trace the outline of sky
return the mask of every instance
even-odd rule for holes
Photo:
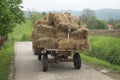
[[[24,7],[23,10],[38,11],[44,11],[59,10],[74,10],[78,11],[82,10],[86,8],[88,8],[93,10],[107,8],[116,9],[120,9],[120,0],[23,0],[23,3],[21,5]]]

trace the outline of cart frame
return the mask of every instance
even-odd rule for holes
[[[68,49],[44,49],[46,50],[42,50],[34,51],[38,53],[38,60],[42,60],[43,71],[46,72],[48,69],[48,64],[51,63],[66,62],[73,62],[74,64],[75,69],[80,69],[81,67],[81,58],[79,53],[78,52],[74,52],[74,50]],[[48,55],[50,55],[54,58],[48,58]],[[69,55],[70,57],[73,53],[73,58],[70,58]],[[41,58],[42,57],[44,58]]]

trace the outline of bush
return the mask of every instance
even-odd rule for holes
[[[31,41],[31,33],[27,32],[22,36],[21,41]]]
[[[90,37],[91,47],[92,48],[91,51],[87,51],[86,54],[90,56],[97,57],[97,58],[105,60],[113,64],[117,64],[120,65],[120,53],[119,55],[120,51],[120,45],[119,47],[120,43],[120,38],[106,37],[101,36],[97,36],[95,37]]]

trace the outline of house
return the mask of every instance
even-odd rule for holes
[[[114,28],[114,26],[112,24],[108,24],[107,26],[108,30],[113,30]]]

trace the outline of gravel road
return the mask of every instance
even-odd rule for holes
[[[31,42],[16,42],[15,45],[14,50],[15,48],[15,73],[14,80],[114,80],[107,76],[99,72],[98,72],[94,69],[86,65],[82,64],[82,66],[80,70],[75,70],[72,62],[66,63],[57,63],[59,64],[51,63],[49,65],[48,72],[43,72],[42,70],[42,66],[41,61],[38,61],[37,56],[34,55],[32,50],[32,46]]]

